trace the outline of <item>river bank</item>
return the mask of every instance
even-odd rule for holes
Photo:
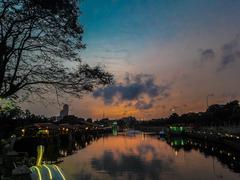
[[[138,127],[137,129],[142,131],[145,132],[153,132],[157,134],[161,131],[165,131],[166,136],[179,136],[192,138],[205,141],[216,143],[227,146],[235,150],[240,151],[240,128],[238,127],[207,127],[195,128],[197,129],[187,127],[183,132],[178,133],[170,132],[168,127],[153,126],[150,126],[146,127]]]

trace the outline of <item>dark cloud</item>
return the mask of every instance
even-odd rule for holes
[[[222,48],[221,46],[220,57],[220,63],[218,66],[217,71],[221,71],[229,67],[230,65],[235,63],[240,60],[240,44],[239,42],[240,38],[238,34],[234,39],[227,43],[223,44]],[[201,52],[200,57],[201,55],[201,63],[203,63],[211,61],[216,57],[216,53],[213,49],[209,48],[210,49],[204,49],[199,52]]]
[[[225,55],[222,60],[222,63],[221,66],[222,64],[221,68],[223,68],[227,66],[228,64],[232,63],[236,60],[234,55],[232,54],[228,54],[230,55]]]
[[[206,50],[202,50],[201,53],[201,61],[202,63],[210,61],[214,59],[215,57],[215,53],[213,49],[204,49]]]
[[[221,51],[222,49],[222,55],[221,62],[220,66],[218,70],[220,71],[223,70],[229,66],[229,65],[234,63],[240,59],[239,42],[239,36],[236,36],[236,38],[230,42],[223,45]]]
[[[152,107],[154,102],[154,98],[161,96],[161,97],[165,97],[169,96],[169,92],[171,84],[160,85],[156,84],[155,79],[153,75],[145,74],[139,74],[135,76],[126,75],[126,76],[123,83],[113,85],[103,88],[98,89],[93,92],[93,96],[97,98],[98,97],[104,98],[103,99],[105,104],[111,104],[115,103],[114,100],[115,98],[119,102],[136,100],[137,102],[135,105],[136,108],[141,109],[148,109]],[[142,96],[147,96],[148,100],[147,101],[142,99]]]
[[[139,100],[135,105],[136,108],[139,109],[149,109],[153,107],[154,102],[152,99],[150,102],[142,101],[144,100]]]
[[[142,147],[137,147],[136,149],[137,153],[135,154],[130,151],[126,153],[115,152],[118,154],[116,154],[111,151],[105,151],[101,157],[97,158],[93,158],[91,162],[92,167],[96,170],[99,171],[108,173],[113,179],[120,176],[127,176],[128,178],[126,179],[161,179],[161,172],[167,172],[171,173],[173,170],[173,166],[172,162],[174,162],[170,159],[157,159],[157,152],[155,148],[153,146],[149,145],[142,145]],[[148,154],[151,153],[153,158],[152,160],[147,160],[146,158],[146,154]],[[136,177],[128,177],[132,175]]]

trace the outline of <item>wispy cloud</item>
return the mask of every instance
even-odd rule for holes
[[[232,64],[236,62],[240,59],[240,54],[239,39],[239,35],[237,35],[236,38],[231,41],[230,42],[223,45],[221,51],[222,49],[222,55],[219,69],[217,70],[219,71],[223,70]]]
[[[211,49],[207,49],[201,50],[201,62],[204,63],[210,61],[211,61],[215,58],[215,54],[214,50],[210,48]]]
[[[234,39],[222,45],[218,54],[214,49],[210,48],[208,48],[200,50],[200,60],[201,64],[209,62],[211,62],[216,58],[218,58],[218,61],[215,61],[215,62],[217,66],[217,72],[223,71],[224,70],[228,68],[233,64],[240,60],[240,44],[239,42],[240,38],[238,34]]]

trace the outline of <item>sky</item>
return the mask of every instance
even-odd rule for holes
[[[83,37],[86,48],[81,55],[83,61],[92,65],[102,65],[115,76],[116,84],[103,88],[96,88],[93,93],[84,95],[81,99],[71,98],[62,98],[60,102],[70,104],[70,113],[81,117],[99,119],[103,117],[116,118],[128,116],[134,116],[140,119],[147,119],[165,117],[174,112],[181,114],[191,112],[205,111],[207,106],[206,100],[209,96],[209,104],[220,103],[225,103],[240,97],[240,84],[238,79],[240,68],[240,21],[239,0],[130,0],[83,0],[80,4],[81,15],[79,19],[85,30]],[[38,101],[33,104],[24,105],[35,113],[49,116],[58,115],[61,108],[56,101],[50,104]]]

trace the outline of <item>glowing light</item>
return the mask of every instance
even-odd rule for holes
[[[53,165],[57,170],[61,176],[63,180],[67,180],[66,179],[61,171],[58,166],[54,165]]]
[[[41,171],[43,167],[46,168],[50,180],[53,180],[53,175],[51,169],[46,165],[41,165],[42,163],[42,159],[44,151],[44,146],[41,145],[37,147],[37,159],[36,166],[32,166],[30,169],[32,173],[35,172],[37,173],[38,179],[39,180],[43,180],[42,176]],[[56,172],[60,175],[62,180],[66,180],[66,179],[63,174],[59,167],[55,165],[51,165],[52,169],[53,167]]]
[[[31,171],[33,171],[32,168],[36,169],[39,179],[40,180],[42,180],[42,178],[40,170],[37,166],[33,166],[29,169],[31,169]]]
[[[46,133],[48,133],[48,130],[45,130]]]
[[[176,152],[175,150],[175,156],[179,155],[178,154],[177,150]]]
[[[184,132],[185,128],[184,130],[184,127],[180,126],[181,127],[175,126],[170,126],[170,131],[173,133],[180,133]]]
[[[118,132],[117,122],[113,122],[112,125],[112,132],[114,136],[116,136]]]
[[[50,180],[54,179],[52,177],[52,175],[51,170],[49,169],[50,168],[45,165],[42,165],[47,169],[49,176]]]
[[[43,154],[44,152],[44,146],[41,145],[37,147],[38,156],[37,157],[36,166],[41,166]]]

